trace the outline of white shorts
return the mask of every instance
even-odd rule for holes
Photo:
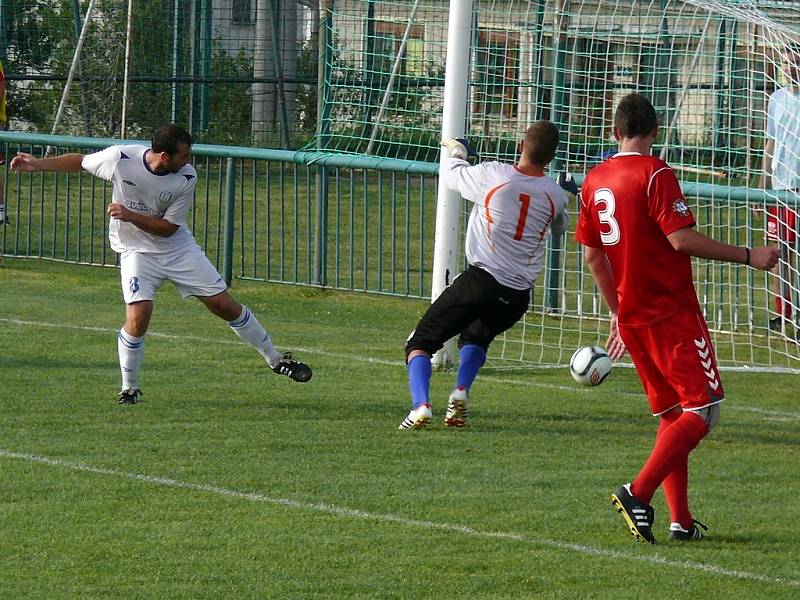
[[[153,300],[156,292],[165,281],[171,281],[184,299],[190,296],[206,297],[213,296],[225,291],[227,287],[222,277],[208,259],[200,247],[195,244],[176,252],[155,254],[130,251],[121,254],[121,286],[126,304],[147,300]]]

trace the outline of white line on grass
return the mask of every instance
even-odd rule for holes
[[[514,541],[605,558],[618,558],[673,568],[705,572],[713,575],[792,587],[800,587],[800,580],[737,570],[711,564],[673,560],[655,555],[626,552],[514,533],[495,531],[485,531],[462,525],[413,519],[387,513],[379,513],[342,507],[322,502],[305,502],[284,498],[272,497],[252,492],[245,492],[217,486],[185,482],[173,479],[120,471],[36,455],[14,452],[0,448],[0,457],[20,460],[77,471],[142,482],[159,486],[212,494],[230,498],[281,506],[292,509],[309,511],[357,519],[400,524],[404,526],[445,531],[474,537]],[[651,551],[649,545],[644,552]]]
[[[479,380],[499,383],[565,391],[573,393],[592,393],[592,388],[545,383],[532,380],[524,380],[486,375],[480,375]],[[404,367],[404,362],[397,360],[391,360],[365,356],[356,354],[332,352],[316,348],[297,347],[297,351],[331,358],[353,360],[359,362],[389,366]],[[75,325],[34,321],[10,318],[0,318],[0,322],[16,325],[22,325],[76,330],[116,334],[118,330],[113,328]],[[726,410],[735,410],[762,415],[771,420],[791,421],[800,419],[800,412],[781,411],[756,407],[738,405],[728,401],[725,405]],[[246,344],[238,339],[228,339],[206,338],[198,336],[169,334],[156,332],[148,332],[147,336],[174,340],[236,345]],[[616,393],[621,396],[643,398],[641,393],[620,391]]]

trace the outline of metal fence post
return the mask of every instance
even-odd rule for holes
[[[8,10],[8,0],[0,0],[0,59],[3,63],[3,65],[7,65],[8,38],[7,34]]]
[[[272,56],[276,81],[276,88],[278,107],[281,124],[281,142],[284,149],[290,149],[290,135],[283,65],[283,56],[280,49],[281,44],[279,23],[280,15],[279,7],[274,0],[269,0],[269,5],[271,32],[271,42]]]
[[[223,266],[223,276],[227,285],[230,287],[232,280],[233,247],[234,223],[235,191],[235,184],[236,180],[234,159],[230,157],[226,159],[226,184],[225,201],[224,224],[224,243]]]
[[[211,73],[212,51],[213,36],[212,23],[213,13],[212,0],[203,0],[201,23],[202,31],[201,35],[202,43],[202,53],[200,67],[201,74],[204,80],[200,88],[199,127],[201,131],[205,131],[209,128],[210,108],[210,85],[208,79]]]
[[[171,85],[171,104],[170,108],[171,120],[174,124],[181,121],[181,107],[182,95],[181,84],[176,80],[183,75],[182,40],[184,31],[181,4],[177,0],[174,4],[173,21],[172,58],[171,66],[172,70],[173,81]]]
[[[319,56],[318,67],[317,149],[322,150],[327,149],[329,138],[329,104],[328,100],[330,67],[332,56],[333,35],[332,30],[332,20],[333,0],[322,0],[320,4]],[[316,212],[315,235],[316,246],[313,281],[321,286],[327,286],[327,221],[329,186],[328,171],[326,166],[320,164],[316,169],[315,177],[316,181]]]
[[[566,89],[566,72],[565,65],[568,48],[567,30],[568,22],[568,0],[559,0],[554,16],[554,36],[553,83],[551,113],[551,119],[561,130],[562,139],[568,137],[569,124],[568,117],[568,95]],[[551,230],[549,259],[546,275],[546,306],[552,311],[557,311],[559,307],[559,281],[561,273],[561,259],[562,233]],[[566,162],[566,157],[563,150],[559,150],[555,159],[551,164],[551,169],[557,172],[563,168]]]

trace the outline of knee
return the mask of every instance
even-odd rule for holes
[[[720,418],[720,404],[715,404],[693,412],[704,419],[709,432],[716,426]]]
[[[242,315],[243,306],[226,292],[225,292],[212,297],[203,299],[203,302],[212,313],[228,322],[236,320]]]
[[[148,323],[141,319],[133,318],[135,319],[127,318],[124,325],[124,331],[130,336],[140,338],[146,334]]]
[[[486,319],[481,318],[469,324],[461,333],[459,337],[458,344],[459,350],[465,346],[470,345],[481,347],[484,351],[488,352],[489,347],[496,336],[503,328],[489,323]]]
[[[140,337],[144,336],[147,330],[152,309],[152,303],[139,302],[127,305],[124,325],[124,329],[127,334],[134,337]]]
[[[406,349],[406,364],[410,363],[414,358],[421,356],[426,357],[430,359],[432,356],[432,354],[424,350],[418,349],[414,349],[410,350]]]
[[[488,350],[492,340],[484,337],[480,339],[473,336],[468,337],[463,335],[458,339],[458,345],[459,351],[466,346],[476,346],[482,349],[484,353],[488,353]]]
[[[406,342],[405,351],[406,364],[415,357],[421,355],[426,355],[430,357],[442,348],[443,344],[435,340],[418,335],[417,330],[411,332]]]

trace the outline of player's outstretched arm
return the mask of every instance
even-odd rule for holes
[[[451,158],[455,158],[469,162],[470,164],[474,164],[479,160],[479,156],[469,144],[465,138],[453,138],[441,141],[441,145],[449,155]]]
[[[55,157],[38,159],[31,154],[22,152],[18,152],[12,160],[10,164],[11,169],[18,172],[31,172],[40,171],[59,172],[76,173],[82,170],[81,164],[84,155],[76,153],[70,153]]]
[[[441,141],[444,157],[443,168],[440,174],[446,187],[454,191],[458,191],[463,198],[475,202],[484,197],[485,191],[484,172],[480,165],[471,165],[470,161],[478,161],[478,156],[469,146],[465,139],[461,138]]]
[[[776,265],[780,256],[779,246],[771,246],[759,247],[751,249],[746,247],[730,245],[712,239],[696,231],[689,226],[670,233],[667,237],[675,250],[700,258],[725,261],[743,264],[762,270],[769,270]]]

